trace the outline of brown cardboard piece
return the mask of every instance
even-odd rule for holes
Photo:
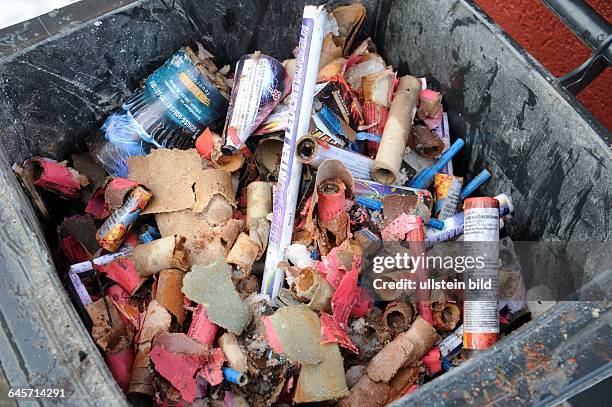
[[[173,235],[142,244],[135,247],[132,254],[132,260],[139,274],[144,277],[148,277],[157,273],[164,269],[175,268],[185,271],[189,271],[188,251],[184,246],[186,238],[178,235]]]
[[[159,213],[154,216],[162,237],[164,237],[180,234],[186,237],[185,247],[190,251],[188,257],[190,265],[207,265],[217,256],[225,257],[244,227],[243,220],[231,219],[224,224],[219,226],[213,226],[209,225],[205,218],[205,214],[195,213],[189,209],[185,210],[168,213]]]
[[[320,344],[321,332],[319,317],[305,305],[291,305],[279,309],[272,315],[267,317],[282,348],[282,352],[289,360],[305,364],[317,364],[323,359],[322,345]]]
[[[182,291],[181,291],[184,273],[182,270],[174,269],[164,269],[159,273],[157,281],[157,288],[155,298],[160,304],[176,317],[178,322],[182,324],[186,316]]]
[[[433,346],[440,338],[433,327],[426,321],[419,316],[412,324],[408,330],[397,335],[394,340],[390,342],[377,354],[371,360],[367,367],[367,373],[370,378],[377,382],[389,382],[395,375],[400,368],[409,365],[415,365]]]
[[[202,171],[202,159],[195,149],[183,150],[161,148],[155,150],[146,156],[133,156],[128,158],[129,174],[129,179],[141,183],[151,190],[153,197],[143,212],[143,214],[178,211],[184,209],[193,208],[196,202],[196,194],[194,194],[194,186],[197,177]]]

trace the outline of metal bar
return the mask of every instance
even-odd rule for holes
[[[573,31],[576,36],[592,49],[595,50],[606,38],[610,34],[612,34],[612,26],[601,16],[583,0],[540,0],[556,14],[567,27]],[[607,59],[608,63],[612,63],[612,46],[601,54]]]

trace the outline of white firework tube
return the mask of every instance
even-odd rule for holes
[[[323,6],[306,6],[304,9],[296,68],[293,79],[287,131],[285,135],[278,180],[274,194],[273,205],[273,215],[262,283],[261,293],[269,295],[273,303],[284,279],[284,272],[278,268],[278,263],[284,258],[284,250],[291,242],[294,221],[300,182],[302,165],[295,155],[297,141],[308,132],[309,124],[312,114],[312,105],[315,89],[323,37],[329,29],[327,14]]]

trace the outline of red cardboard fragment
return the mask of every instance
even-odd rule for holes
[[[432,349],[423,357],[422,361],[427,371],[430,375],[434,375],[442,370],[441,359],[441,352],[439,346]]]
[[[223,380],[222,368],[225,358],[223,352],[220,348],[215,348],[210,352],[212,353],[211,357],[205,364],[199,372],[199,375],[205,379],[210,385],[215,386],[220,384]]]
[[[360,318],[365,316],[373,305],[374,301],[373,297],[370,294],[364,287],[358,286],[358,292],[356,300],[351,312],[350,316],[354,318]]]
[[[59,241],[59,247],[62,252],[70,264],[74,264],[84,262],[89,259],[89,255],[79,240],[72,235],[68,235]]]
[[[358,349],[348,336],[346,328],[342,328],[338,322],[331,316],[321,311],[320,321],[321,323],[321,344],[332,343],[336,343],[350,350],[356,354],[358,354]]]
[[[268,343],[276,353],[281,354],[283,353],[282,345],[275,331],[271,321],[270,321],[269,317],[265,316],[262,319],[266,332],[266,336]]]
[[[84,211],[89,214],[96,219],[103,219],[110,216],[110,211],[105,202],[105,188],[98,188],[92,194]]]
[[[417,228],[416,223],[416,216],[407,214],[404,212],[397,217],[387,226],[381,231],[382,239],[384,241],[392,241],[405,240],[408,233]]]
[[[206,310],[202,304],[199,304],[193,313],[192,321],[187,335],[192,338],[198,340],[200,343],[211,346],[214,341],[218,330],[218,326],[210,321],[207,316]]]
[[[83,186],[87,186],[89,182],[86,177],[80,174],[72,168],[67,166],[66,162],[58,162],[49,158],[39,157],[35,157],[24,162],[24,168],[30,175],[34,185],[58,194],[68,198],[76,197]]]
[[[101,265],[93,265],[98,271],[106,274],[111,279],[116,282],[132,296],[144,282],[146,279],[138,273],[132,260],[127,257],[120,257],[107,264]]]
[[[358,288],[357,284],[358,276],[358,270],[354,268],[345,275],[335,291],[331,301],[333,317],[343,329],[346,329],[349,316],[356,301],[358,294]]]
[[[115,353],[106,352],[104,357],[111,373],[123,392],[127,394],[132,368],[134,357],[134,352],[133,347],[130,345],[120,351]]]
[[[201,368],[204,363],[205,357],[201,355],[186,355],[174,353],[160,346],[154,346],[150,354],[150,357],[154,364],[155,370],[181,392],[183,399],[190,403],[195,399],[196,391],[196,381],[195,376],[197,371]]]

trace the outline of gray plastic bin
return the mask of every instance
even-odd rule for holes
[[[86,0],[50,14],[0,31],[0,268],[0,370],[11,388],[65,388],[66,399],[38,399],[33,403],[72,405],[120,405],[126,402],[65,292],[32,205],[11,170],[12,164],[38,154],[64,160],[70,153],[85,150],[83,138],[98,129],[104,118],[148,75],[176,50],[193,39],[203,42],[222,62],[233,64],[242,54],[258,49],[283,60],[297,43],[304,1],[260,0],[142,0],[138,1]],[[608,145],[611,135],[536,61],[523,50],[469,0],[367,1],[368,17],[363,31],[374,38],[386,60],[403,74],[430,75],[440,82],[451,126],[451,137],[463,137],[467,144],[455,165],[470,176],[487,167],[494,175],[483,191],[486,195],[509,191],[517,208],[510,234],[516,240],[610,240],[612,155]],[[609,348],[611,313],[609,303],[568,302],[559,304],[485,353],[417,390],[399,403],[447,404],[548,404],[562,400],[611,375]],[[577,276],[584,284],[596,276]]]

